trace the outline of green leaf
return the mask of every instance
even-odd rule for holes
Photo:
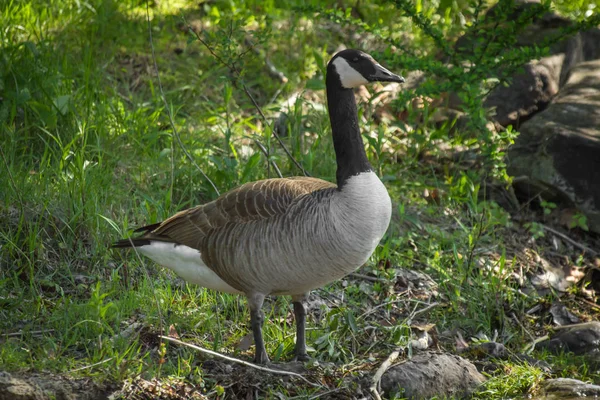
[[[187,39],[187,45],[188,45],[198,40],[198,38],[191,32],[190,32]]]
[[[49,129],[54,129],[57,124],[57,116],[56,109],[48,107],[47,105],[39,102],[31,101],[27,104],[29,104],[34,111],[35,111],[45,127]]]
[[[97,216],[105,220],[114,230],[120,234],[122,234],[122,230],[120,228],[116,223],[116,222],[109,218],[103,215],[99,214],[97,214]]]
[[[17,105],[23,104],[31,99],[31,94],[28,88],[26,87],[19,91],[19,93],[17,96],[16,101]]]
[[[40,53],[36,46],[34,42],[30,41],[26,41],[25,43],[24,41],[24,46],[36,57],[38,57]]]
[[[346,318],[348,323],[350,327],[353,332],[358,332],[358,330],[359,330],[355,320],[354,313],[350,310],[349,310],[346,315]]]
[[[261,154],[261,153],[256,152],[258,153],[253,154],[248,160],[244,168],[240,177],[241,182],[246,182],[250,176],[250,175],[258,164],[260,162]]]
[[[161,150],[159,154],[159,158],[163,158],[171,154],[171,148],[165,148]]]
[[[315,61],[319,69],[319,70],[324,72],[326,68],[325,61],[323,58],[321,53],[315,50],[313,53],[314,58],[315,56]]]
[[[71,95],[60,95],[62,96],[58,96],[54,101],[54,104],[58,110],[63,116],[67,114],[69,112],[70,108],[71,99]]]

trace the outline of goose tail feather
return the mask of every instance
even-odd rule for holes
[[[112,248],[125,248],[138,247],[148,245],[152,244],[151,243],[150,239],[145,238],[141,237],[142,238],[132,238],[122,239],[116,242],[111,245]]]

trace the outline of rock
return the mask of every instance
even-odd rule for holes
[[[47,399],[47,397],[39,387],[30,385],[29,383],[23,380],[16,378],[5,372],[0,372],[0,400],[39,400]]]
[[[0,371],[0,400],[95,400],[106,399],[113,390],[109,385],[100,386],[89,379],[69,379],[65,377],[53,374],[45,373],[32,373],[25,376],[14,376],[6,372]]]
[[[484,102],[485,108],[494,108],[494,119],[501,125],[505,127],[509,125],[516,127],[530,118],[536,113],[546,108],[552,99],[558,92],[564,54],[559,54],[531,62],[524,66],[524,71],[513,76],[511,83],[507,86],[500,85],[493,90]]]
[[[559,326],[564,326],[569,325],[576,324],[580,322],[579,318],[567,309],[565,305],[559,302],[556,302],[551,306],[549,311],[553,318],[554,323]]]
[[[600,233],[600,187],[597,183],[597,173],[600,169],[600,94],[600,61],[591,61],[580,64],[572,70],[565,86],[545,111],[536,115],[519,129],[521,134],[508,152],[508,173],[516,177],[515,188],[529,197],[541,196],[545,200],[564,203],[568,206],[576,206],[587,218],[587,224],[591,230]]]
[[[484,375],[480,374],[472,363],[458,356],[448,354],[428,353],[420,353],[408,361],[390,369],[383,376],[381,380],[381,388],[390,398],[392,393],[402,393],[403,398],[415,399],[430,398],[436,396],[442,397],[447,396],[454,396],[463,398],[473,392],[475,388],[485,381]]]
[[[560,74],[561,76],[559,86],[561,87],[565,84],[570,72],[572,68],[582,62],[591,61],[600,59],[600,29],[595,28],[587,31],[577,33],[566,40],[557,44],[551,51],[551,54],[564,53],[565,55]]]
[[[513,75],[508,87],[498,86],[490,93],[485,102],[486,107],[495,107],[495,120],[503,126],[512,125],[517,128],[525,121],[544,109],[566,81],[569,71],[580,62],[600,59],[600,29],[596,28],[567,37],[550,46],[550,56],[537,61],[534,60],[524,66],[524,72],[518,72]],[[573,22],[552,12],[546,12],[538,0],[517,0],[508,21],[515,21],[525,12],[533,12],[534,16],[530,24],[519,33],[515,45],[519,47],[540,45],[549,38],[560,37],[560,30],[572,26]],[[457,40],[455,47],[459,53],[472,54],[475,48],[486,46],[477,35],[471,33],[463,36]],[[506,19],[501,16],[497,23],[498,4],[487,11],[481,26],[493,28],[499,23],[505,25]]]
[[[548,340],[537,344],[537,348],[557,354],[563,351],[570,351],[577,355],[585,355],[600,352],[600,322],[596,321],[590,322],[568,326],[560,329]]]
[[[552,395],[552,398],[561,397],[583,397],[592,396],[596,397],[600,396],[600,386],[586,383],[575,379],[563,378],[559,378],[555,379],[547,379],[542,384],[542,390],[545,395]]]
[[[582,40],[582,44],[583,60],[588,61],[593,60],[600,59],[600,29],[594,28],[587,31],[580,33]]]
[[[567,80],[567,76],[571,69],[578,64],[585,61],[583,49],[584,45],[581,34],[578,34],[573,36],[566,40],[565,44],[564,54],[564,58],[562,68],[560,72],[560,87],[563,87]]]
[[[503,359],[505,359],[507,355],[507,351],[505,346],[501,343],[491,341],[489,342],[483,342],[476,345],[471,349],[472,353],[481,356]]]

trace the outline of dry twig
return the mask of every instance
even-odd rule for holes
[[[528,335],[531,340],[530,346],[531,345],[533,349],[534,348],[536,343],[536,339],[530,331],[526,329],[524,325],[519,320],[514,312],[512,312],[511,315],[512,319],[519,325],[523,332],[524,332]]]
[[[430,304],[428,306],[420,310],[413,311],[408,320],[411,321],[412,321],[413,318],[419,314],[423,313],[439,305],[438,301]]]
[[[429,310],[434,307],[438,306],[439,304],[440,303],[436,302],[429,304],[424,308],[420,310],[416,310],[419,303],[424,303],[420,301],[417,301],[417,303],[414,308],[410,315],[406,318],[405,323],[405,324],[410,325],[411,325],[413,320],[417,315],[425,312]]]
[[[543,229],[548,231],[558,236],[571,244],[579,249],[589,253],[589,254],[593,256],[597,256],[599,253],[596,251],[572,239],[565,234],[559,231],[547,226],[543,224],[539,224],[543,227]]]
[[[597,304],[584,298],[580,295],[576,297],[578,297],[578,300],[582,301],[585,303],[589,306],[597,310],[600,310],[600,306]]]
[[[333,389],[332,389],[322,392],[315,394],[308,398],[308,400],[312,400],[324,398],[328,395],[331,394],[336,393],[346,388],[342,387],[338,387]],[[306,395],[298,395],[300,396],[289,397],[288,400],[290,400],[307,399]]]
[[[535,346],[539,343],[549,339],[549,335],[545,335],[545,336],[538,338],[531,342],[526,345],[525,346],[523,349],[523,353],[528,354],[532,352],[535,348]]]
[[[357,319],[361,319],[375,312],[379,309],[387,306],[393,304],[406,301],[406,299],[396,299],[394,300],[388,301],[380,304],[374,307],[360,315]],[[408,293],[408,291],[406,290],[398,294],[398,296],[402,296]]]
[[[311,386],[316,387],[322,387],[322,385],[317,384],[310,381],[300,374],[293,372],[274,369],[264,367],[248,362],[224,355],[217,352],[213,351],[191,344],[167,336],[159,335],[158,337],[165,340],[194,349],[203,353],[211,355],[222,359],[266,372],[275,374],[293,376],[301,379]]]
[[[388,357],[380,366],[373,377],[371,385],[369,389],[373,395],[377,400],[382,400],[378,390],[379,383],[383,375],[389,368],[392,364],[399,356],[403,348],[398,348],[388,356]]]
[[[71,373],[87,369],[92,368],[99,365],[103,364],[110,361],[114,359],[114,357],[109,357],[109,358],[96,363],[79,368],[74,369],[68,372]]]
[[[29,331],[21,331],[9,333],[2,334],[2,336],[7,337],[12,337],[26,335],[24,334],[39,335],[45,333],[49,333],[54,332],[54,329],[43,329],[45,330]]]

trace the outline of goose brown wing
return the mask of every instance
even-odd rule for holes
[[[201,243],[210,231],[229,223],[241,223],[268,218],[285,213],[296,200],[305,195],[322,189],[335,188],[334,184],[320,179],[305,177],[269,179],[245,184],[221,196],[217,199],[209,203],[179,212],[161,223],[138,229],[147,232],[141,238],[167,241],[186,245],[193,248],[200,249]]]

